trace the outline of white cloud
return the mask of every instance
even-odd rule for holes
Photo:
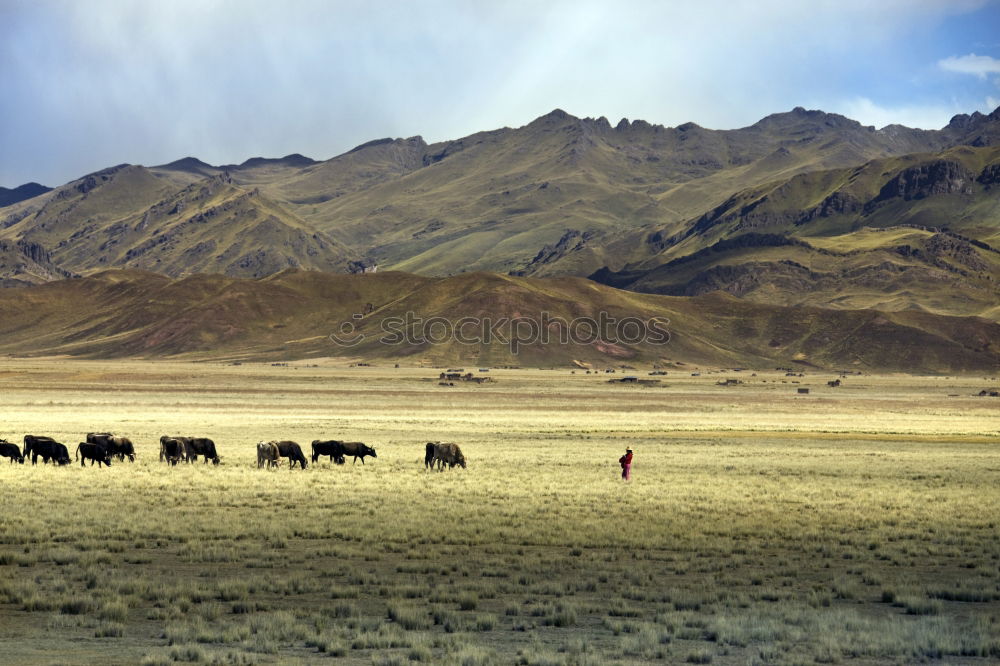
[[[940,60],[938,64],[943,69],[954,72],[974,75],[984,80],[989,74],[1000,74],[1000,60],[989,56],[982,56],[972,53],[964,56],[953,56]]]

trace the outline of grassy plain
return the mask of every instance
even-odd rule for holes
[[[908,663],[940,659],[950,663],[985,663],[1000,660],[1000,444],[997,399],[971,396],[999,383],[982,378],[850,376],[839,389],[826,387],[829,374],[670,373],[659,387],[613,385],[581,371],[492,370],[494,385],[440,387],[432,369],[356,368],[321,360],[316,367],[8,359],[0,362],[0,437],[19,442],[24,433],[53,435],[72,449],[86,431],[110,429],[133,438],[140,460],[103,469],[0,464],[0,651],[4,663],[325,663],[333,656],[347,663],[574,664],[635,663],[658,659],[673,663]],[[254,466],[257,440],[359,439],[375,446],[379,457],[365,464],[262,471]],[[216,440],[224,464],[166,467],[157,461],[159,435],[200,434]],[[470,468],[433,474],[422,469],[423,442],[437,439],[461,444]],[[620,482],[616,460],[627,444],[635,449],[634,481]],[[738,387],[715,386],[723,376],[744,379]]]

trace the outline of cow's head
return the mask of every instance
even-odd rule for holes
[[[365,449],[367,454],[374,458],[378,458],[376,452],[374,448],[368,446],[364,446],[364,450]]]
[[[221,458],[218,456],[217,456],[212,459],[213,465],[219,465],[221,462]]]

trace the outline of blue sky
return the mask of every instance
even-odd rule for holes
[[[1000,1],[986,0],[738,0],[658,1],[514,0],[490,2],[443,0],[399,1],[111,0],[0,0],[0,185],[10,187],[32,180],[54,186],[103,167],[125,162],[153,165],[192,155],[216,164],[296,152],[324,160],[374,137],[422,135],[428,141],[456,138],[476,131],[524,124],[557,107],[578,116],[641,119],[670,126],[690,121],[719,129],[745,126],[770,113],[802,106],[837,112],[878,127],[891,123],[939,129],[956,113],[988,112],[1000,105]]]

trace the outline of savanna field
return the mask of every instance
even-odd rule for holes
[[[6,359],[0,362],[0,436],[20,445],[24,434],[51,435],[73,451],[88,431],[114,431],[134,440],[139,458],[107,468],[0,463],[0,660],[5,664],[265,663],[627,664],[651,661],[711,664],[913,663],[986,664],[1000,659],[1000,399],[973,395],[1000,383],[983,377],[848,376],[837,389],[825,384],[838,375],[816,371],[792,379],[779,372],[671,372],[656,386],[619,385],[579,370],[492,370],[493,384],[439,387],[436,368],[411,368],[244,364]],[[339,467],[324,460],[304,470],[258,470],[255,444],[270,439],[297,440],[308,454],[313,439],[360,440],[376,448],[378,458]],[[222,465],[159,463],[159,437],[164,434],[210,436],[222,455]],[[434,440],[459,443],[469,469],[424,470],[424,443]],[[634,449],[633,482],[621,483],[617,461],[627,445]],[[715,383],[731,376],[745,383],[725,388]]]

